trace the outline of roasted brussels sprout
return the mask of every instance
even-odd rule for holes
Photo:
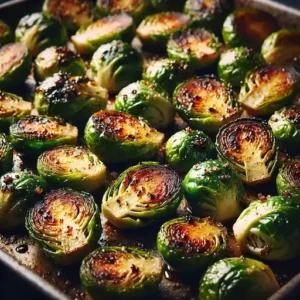
[[[76,144],[78,135],[78,129],[71,125],[47,116],[36,116],[30,115],[21,119],[16,123],[10,126],[9,131],[10,140],[14,148],[19,152],[31,155],[38,154],[60,145],[69,144]]]
[[[217,136],[216,145],[219,156],[226,161],[228,161],[237,171],[244,182],[248,184],[253,185],[264,182],[269,181],[277,164],[277,156],[278,152],[276,147],[275,138],[269,125],[265,122],[261,120],[253,118],[242,118],[227,124],[221,128]]]
[[[218,131],[218,129],[229,121],[235,119],[239,116],[239,111],[233,94],[230,88],[226,86],[223,82],[211,77],[195,77],[179,85],[174,92],[173,99],[174,106],[181,117],[192,127],[197,128],[206,132],[210,132],[214,133]]]
[[[0,133],[0,175],[2,175],[7,172],[8,172],[12,169],[13,163],[13,149],[11,145],[4,134]],[[1,206],[1,199],[0,201],[0,208]],[[0,214],[1,216],[1,212]]]
[[[80,271],[80,277],[83,285],[94,299],[142,299],[158,290],[158,286],[162,278],[163,266],[161,259],[152,255],[147,252],[135,248],[115,247],[109,247],[105,246],[98,249],[91,253],[83,260]]]
[[[141,54],[129,44],[123,42],[119,40],[100,46],[93,56],[90,64],[93,77],[99,86],[106,88],[111,93],[118,93],[123,88],[129,84],[141,78],[143,66],[143,62]]]
[[[97,85],[96,82],[90,80],[86,77],[76,76],[72,76],[66,73],[55,73],[52,77],[46,78],[36,90],[34,101],[35,107],[40,114],[46,114],[52,116],[62,117],[67,121],[71,121],[74,123],[78,123],[82,121],[86,121],[92,114],[102,109],[105,109],[108,101],[108,94],[107,90]]]
[[[141,117],[147,121],[152,127],[157,128],[162,128],[166,127],[171,124],[174,118],[175,114],[175,109],[166,94],[165,96],[163,91],[157,90],[158,87],[146,81],[139,81],[129,85],[120,91],[116,98],[115,104],[115,108],[117,111],[130,113],[132,115],[136,117]]]
[[[147,226],[155,222],[162,221],[175,215],[182,198],[181,184],[179,176],[171,169],[155,162],[145,162],[129,168],[122,173],[111,185],[103,196],[102,205],[102,215],[107,218],[110,223],[119,228],[134,228]]]
[[[67,40],[67,33],[65,28],[60,22],[55,19],[46,17],[39,13],[32,13],[34,14],[24,16],[20,21],[16,29],[15,33],[16,41],[21,42],[26,45],[30,52],[32,56],[36,56],[42,51],[47,48],[51,46],[62,46],[66,44]]]
[[[241,212],[240,202],[244,194],[244,190],[242,182],[230,165],[219,161],[213,160],[204,162],[194,165],[192,169],[186,175],[183,182],[183,189],[185,197],[194,212],[198,215],[204,217],[209,216],[214,218],[219,221],[227,221],[237,217]]]
[[[129,15],[123,14],[106,17],[89,24],[81,27],[71,39],[79,53],[88,54],[92,54],[96,51],[98,47],[102,45],[110,42],[114,40],[122,40],[126,42],[131,42],[134,36],[135,32],[135,27],[132,19]]]
[[[261,262],[253,259],[240,257],[224,258],[217,262],[208,269],[201,280],[199,290],[199,300],[226,300],[239,299],[250,300],[254,299],[261,300],[265,300],[275,293],[280,287],[273,272],[268,266]]]
[[[151,0],[151,3],[155,10],[159,12],[164,11],[170,11],[170,9],[173,11],[177,11],[182,12],[184,7],[185,0],[175,0],[177,1],[169,0]]]
[[[25,225],[31,237],[41,245],[46,255],[50,257],[60,264],[70,264],[79,261],[89,253],[96,245],[101,233],[100,216],[99,209],[93,198],[93,196],[87,193],[75,191],[71,189],[54,190],[45,196],[44,201],[39,202],[27,213]]]
[[[1,20],[0,21],[0,47],[8,43],[13,42],[13,37],[11,29],[8,25]]]

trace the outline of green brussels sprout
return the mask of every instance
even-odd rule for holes
[[[99,46],[110,42],[114,40],[122,40],[125,42],[131,42],[135,34],[135,27],[132,19],[129,15],[123,14],[106,17],[89,24],[81,27],[71,39],[75,46],[78,52],[84,54],[93,54],[97,50]]]
[[[51,46],[64,46],[67,42],[67,32],[64,26],[60,22],[55,19],[46,17],[41,13],[33,13],[25,16],[20,20],[15,32],[16,41],[21,42],[26,45],[28,49],[32,56],[36,56],[42,51],[47,48]]]
[[[201,280],[199,290],[199,300],[227,300],[238,299],[251,300],[255,299],[260,300],[265,300],[274,294],[280,287],[273,272],[268,266],[261,262],[253,259],[241,257],[224,258],[217,262],[208,269]]]
[[[31,237],[41,245],[45,254],[53,259],[58,263],[67,265],[82,260],[96,245],[101,235],[100,214],[99,209],[94,200],[92,195],[84,192],[75,191],[71,189],[61,189],[52,191],[44,197],[44,201],[39,202],[27,213],[25,225]]]
[[[253,115],[271,115],[277,110],[283,107],[292,101],[297,96],[299,81],[299,75],[294,68],[286,66],[274,65],[267,65],[261,67],[254,71],[248,74],[241,89],[238,101],[239,101],[242,107]]]
[[[221,258],[225,256],[227,243],[227,229],[220,223],[211,218],[207,218],[201,219],[193,217],[181,217],[164,223],[160,229],[157,239],[157,248],[166,263],[174,269],[179,271],[188,272],[206,269],[210,265]]]
[[[72,76],[66,73],[57,73],[42,82],[36,90],[34,101],[35,108],[37,109],[40,114],[46,114],[52,116],[57,116],[63,118],[67,121],[71,121],[74,123],[78,123],[82,121],[86,121],[92,114],[100,110],[105,109],[108,101],[108,94],[107,90],[97,85],[96,82],[90,80],[86,77],[78,76]]]
[[[57,120],[51,117],[45,116],[36,116],[30,115],[21,119],[16,123],[10,126],[9,133],[10,140],[14,148],[19,152],[31,155],[39,154],[45,151],[60,145],[69,144],[76,144],[78,135],[78,128],[60,120]]]
[[[0,61],[6,63],[1,63],[0,68],[0,89],[10,89],[24,82],[30,72],[31,66],[31,57],[26,46],[21,43],[10,43],[0,48]]]
[[[143,45],[143,46],[157,50],[165,50],[166,45],[169,38],[172,33],[179,31],[179,30],[188,26],[190,20],[189,16],[178,12],[162,12],[146,17],[137,28],[137,34]]]
[[[12,169],[13,165],[13,149],[11,145],[4,134],[0,133],[0,175],[2,175],[7,172],[8,172]],[[1,205],[1,199],[0,201],[0,207]],[[0,214],[1,216],[1,212]]]
[[[169,0],[151,0],[151,3],[155,10],[159,12],[166,11],[170,11],[170,9],[173,11],[177,11],[182,12],[184,7],[185,0],[175,0],[177,1]]]
[[[244,46],[260,50],[260,48],[266,38],[271,34],[279,29],[276,19],[269,14],[260,10],[250,9],[240,9],[236,10],[227,17],[223,25],[222,34],[224,42],[230,47]]]
[[[0,47],[8,43],[13,42],[13,37],[11,29],[8,25],[1,20],[0,21]]]
[[[227,124],[221,128],[217,136],[216,143],[216,147],[220,158],[228,162],[231,166],[235,168],[243,181],[248,184],[253,185],[269,181],[277,165],[278,150],[276,146],[275,139],[270,126],[265,122],[259,119],[251,118],[241,118]]]
[[[176,171],[180,173],[186,173],[197,163],[211,159],[216,158],[216,150],[213,141],[204,133],[200,131],[187,128],[186,130],[182,130],[176,133],[170,137],[166,144],[165,154],[168,164]]]
[[[94,299],[143,299],[151,294],[156,292],[161,281],[163,272],[163,265],[161,259],[149,253],[139,249],[134,248],[116,247],[112,247],[104,246],[89,254],[83,261],[80,270],[80,277],[83,285]]]
[[[243,83],[246,76],[248,72],[262,65],[264,61],[261,55],[255,52],[252,48],[240,47],[229,49],[221,54],[220,60],[218,64],[218,76],[225,81],[225,82],[237,87]]]
[[[192,68],[197,70],[209,67],[216,63],[219,58],[220,54],[220,43],[218,38],[211,32],[203,28],[189,29],[191,28],[174,33],[170,38],[167,45],[167,49],[168,57],[177,61],[188,64]]]
[[[238,217],[241,211],[241,207],[240,203],[244,195],[244,190],[242,182],[240,178],[230,166],[230,165],[224,162],[213,160],[194,165],[192,169],[188,172],[183,181],[183,191],[186,199],[190,205],[193,212],[202,217],[210,216],[219,221],[227,221]]]
[[[129,44],[123,42],[119,40],[100,46],[93,56],[90,65],[93,78],[101,87],[106,88],[109,92],[114,94],[119,92],[123,88],[129,84],[141,78],[143,66],[143,62],[141,54]]]
[[[164,92],[157,89],[158,87],[146,81],[139,81],[129,85],[120,91],[116,98],[115,104],[115,108],[117,111],[130,113],[132,115],[136,117],[141,117],[149,123],[151,127],[158,128],[164,128],[171,124],[174,119],[175,115],[175,110],[172,103]]]
[[[174,92],[173,101],[175,108],[179,114],[191,127],[199,129],[205,132],[214,133],[218,131],[218,129],[229,121],[239,117],[239,112],[235,98],[230,88],[222,82],[212,77],[195,77],[179,85]]]
[[[74,76],[85,76],[85,62],[81,59],[79,55],[70,50],[66,47],[57,47],[53,46],[53,47],[48,48],[41,52],[36,58],[34,64],[36,78],[40,81],[52,76],[56,73],[60,72],[64,72]]]
[[[0,178],[1,187],[0,194],[0,228],[12,228],[24,224],[25,220],[25,216],[29,208],[35,205],[36,201],[41,200],[44,193],[48,189],[47,185],[43,179],[39,176],[35,175],[31,173],[23,172],[10,172],[12,173],[7,173]]]
[[[107,218],[109,222],[118,228],[133,228],[144,227],[156,222],[162,221],[174,216],[179,205],[182,199],[182,194],[180,178],[173,170],[164,165],[160,165],[156,162],[145,162],[131,167],[126,170],[112,183],[103,196],[102,205],[102,215]]]

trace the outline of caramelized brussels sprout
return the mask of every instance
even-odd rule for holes
[[[142,299],[158,290],[158,286],[162,278],[163,266],[161,259],[150,254],[142,250],[134,248],[116,247],[109,247],[105,246],[98,249],[88,255],[83,261],[80,270],[80,277],[83,285],[94,299]]]
[[[13,37],[11,29],[8,25],[1,20],[0,21],[0,47],[4,45],[13,41],[14,40]]]
[[[45,196],[44,201],[38,202],[28,213],[26,217],[26,227],[31,237],[41,245],[45,254],[52,258],[58,263],[67,265],[79,261],[89,253],[96,245],[101,233],[100,216],[99,209],[93,198],[93,196],[87,193],[75,191],[71,189],[54,190]]]
[[[150,127],[140,119],[136,119],[129,114],[111,111],[102,111],[92,115],[86,126],[84,135],[87,146],[105,163],[116,163],[121,162],[151,159],[158,151],[164,139],[164,134],[161,133]]]
[[[179,114],[190,126],[204,131],[205,132],[210,132],[214,133],[218,131],[218,129],[229,121],[235,119],[239,116],[239,111],[233,94],[229,87],[226,86],[223,82],[211,77],[195,77],[179,85],[176,89],[173,96],[173,102],[176,109]]]
[[[221,128],[217,136],[216,145],[219,156],[226,161],[228,161],[237,171],[244,182],[248,184],[253,185],[264,182],[269,181],[277,164],[277,157],[278,153],[275,141],[275,138],[269,125],[265,122],[261,120],[253,118],[242,118],[227,124]]]
[[[107,218],[110,223],[119,228],[134,228],[147,226],[155,222],[162,221],[175,215],[178,207],[182,199],[182,195],[180,178],[174,171],[167,167],[154,162],[145,162],[129,168],[122,173],[111,185],[103,196],[102,205],[102,215]]]
[[[141,54],[129,44],[123,42],[119,40],[100,46],[93,56],[90,64],[93,77],[99,86],[106,88],[111,93],[118,93],[123,88],[129,84],[141,78],[143,65],[143,62]]]
[[[166,11],[171,11],[169,10],[182,12],[184,6],[185,0],[175,0],[177,1],[169,0],[151,0],[151,3],[155,10],[159,12]]]
[[[7,172],[11,170],[13,165],[13,149],[11,145],[4,134],[0,133],[0,175],[2,175]],[[1,199],[0,201],[0,208],[1,206]],[[1,212],[0,214],[1,216]]]

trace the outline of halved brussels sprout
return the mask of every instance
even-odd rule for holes
[[[79,55],[70,50],[66,47],[57,47],[53,46],[53,47],[48,48],[41,52],[37,57],[34,62],[35,74],[38,80],[41,81],[48,77],[52,76],[60,71],[76,76],[85,76],[85,62],[81,59]]]
[[[67,32],[64,26],[60,22],[55,19],[46,17],[41,13],[33,13],[25,16],[20,20],[15,32],[16,41],[21,42],[26,45],[30,52],[32,56],[36,56],[42,51],[47,48],[51,46],[64,46],[67,41]]]
[[[198,28],[194,29],[188,29],[177,32],[171,36],[167,46],[168,57],[177,61],[187,64],[194,69],[202,69],[210,66],[217,62],[219,58],[220,54],[220,43],[217,37],[211,32],[203,28]]]
[[[2,62],[0,66],[0,89],[10,89],[24,82],[30,72],[31,66],[31,57],[26,46],[21,43],[12,43],[4,46],[0,49],[0,61]]]
[[[300,225],[300,221],[299,217],[300,211],[299,200],[280,196],[272,196],[263,201],[258,200],[251,203],[250,206],[243,211],[233,226],[234,235],[241,248],[250,253],[266,260],[270,260],[285,261],[299,256],[300,250],[300,233],[299,229]]]
[[[7,172],[11,170],[13,166],[13,149],[11,145],[4,134],[0,133],[0,175],[2,175]],[[0,206],[1,208],[1,204],[0,202]],[[1,199],[0,201],[1,203]]]
[[[117,111],[130,113],[132,115],[136,117],[141,117],[149,123],[151,127],[158,128],[164,128],[171,124],[174,119],[175,115],[175,110],[172,103],[166,95],[164,95],[164,91],[160,91],[155,85],[146,81],[139,81],[129,85],[120,91],[116,98],[115,104],[115,108]]]
[[[210,132],[214,133],[218,131],[218,129],[229,121],[239,117],[239,111],[233,94],[230,88],[226,84],[211,77],[195,77],[179,85],[174,92],[173,99],[174,106],[179,114],[190,126],[204,131],[205,132]]]
[[[169,10],[182,12],[184,6],[185,0],[175,0],[177,1],[169,0],[151,0],[151,3],[155,10],[159,12],[166,11],[171,11]]]
[[[175,170],[180,173],[186,173],[197,163],[211,159],[216,158],[216,150],[213,141],[204,133],[200,131],[187,128],[186,130],[182,130],[176,133],[170,137],[166,144],[165,154],[168,164]]]
[[[239,99],[238,99],[242,107],[253,115],[270,115],[290,102],[296,97],[298,91],[299,79],[299,75],[294,68],[286,66],[274,65],[266,65],[248,74],[242,87],[240,92]]]
[[[93,77],[96,82],[102,87],[106,88],[111,93],[118,93],[123,88],[129,84],[141,78],[143,66],[143,62],[141,54],[129,44],[123,42],[119,40],[117,40],[110,43],[100,46],[93,56],[90,64]]]
[[[24,224],[25,220],[25,216],[28,209],[34,205],[37,201],[42,199],[44,192],[47,192],[48,187],[44,180],[40,177],[31,173],[23,172],[10,172],[12,173],[7,173],[0,178],[1,189],[0,190],[0,228],[12,228]]]
[[[129,168],[122,173],[111,185],[103,196],[102,205],[102,215],[107,218],[110,223],[119,228],[131,228],[144,227],[156,222],[163,221],[170,217],[175,216],[178,207],[182,199],[182,194],[180,178],[174,171],[166,166],[153,162],[145,162]]]
[[[71,125],[60,120],[57,120],[51,117],[45,116],[36,116],[30,115],[21,119],[16,123],[10,126],[9,133],[10,140],[14,148],[19,152],[31,155],[38,154],[60,145],[69,144],[77,144],[78,129]]]
[[[193,217],[182,217],[164,223],[160,229],[157,239],[157,248],[166,263],[173,268],[179,271],[187,272],[206,269],[205,268],[221,258],[225,256],[227,241],[227,229],[220,223],[211,218],[207,218],[201,219]]]
[[[241,9],[235,11],[228,16],[225,21],[223,25],[222,34],[224,42],[230,47],[245,46],[253,48],[259,49],[266,38],[271,34],[279,29],[277,21],[269,14],[265,12],[260,10],[250,9]]]
[[[37,169],[41,177],[42,177],[52,186],[65,187],[69,187],[74,189],[88,192],[92,192],[100,188],[104,184],[106,173],[106,167],[97,157],[87,149],[81,147],[69,145],[64,145],[42,153],[39,157],[37,163]]]
[[[57,263],[64,264],[70,264],[79,261],[89,253],[96,245],[101,234],[100,215],[99,209],[91,194],[72,190],[73,189],[60,189],[52,191],[44,197],[44,201],[38,202],[28,213],[26,217],[26,227],[31,237],[41,245],[45,254],[54,259]]]
[[[107,90],[97,85],[96,82],[90,80],[86,77],[78,76],[72,76],[65,73],[56,73],[52,77],[46,78],[36,90],[34,101],[35,107],[40,114],[61,117],[67,121],[71,121],[74,123],[78,123],[82,121],[86,121],[93,113],[106,108],[108,98],[108,94]]]
[[[208,269],[201,280],[199,290],[199,300],[227,300],[238,299],[251,300],[255,299],[260,300],[265,300],[274,294],[280,287],[273,272],[268,266],[261,262],[253,259],[240,257],[224,258],[217,262]]]
[[[106,247],[99,248],[87,256],[83,261],[80,270],[80,277],[83,285],[94,299],[142,299],[149,296],[153,293],[157,292],[159,284],[162,278],[163,266],[161,259],[150,254],[142,250],[134,248],[116,247]]]
[[[253,69],[255,69],[264,63],[262,56],[258,53],[255,52],[252,48],[240,47],[229,49],[221,54],[220,60],[218,64],[218,76],[226,82],[231,84],[231,85],[236,87],[241,86],[245,78],[247,73]]]
[[[93,114],[86,126],[84,135],[87,146],[105,163],[113,163],[151,159],[158,151],[164,139],[164,134],[161,133],[150,127],[140,119],[135,118],[129,114],[111,111],[103,111]]]
[[[165,50],[166,45],[169,38],[172,33],[179,31],[179,30],[188,26],[190,20],[189,16],[178,12],[162,12],[146,17],[137,28],[137,34],[142,43],[145,47],[152,48],[156,50]]]
[[[0,47],[8,43],[13,42],[13,37],[11,29],[8,25],[1,20],[0,21]]]
[[[219,161],[213,160],[204,162],[194,165],[192,169],[186,175],[183,182],[183,190],[186,199],[191,206],[193,212],[202,217],[210,216],[219,221],[227,221],[238,217],[241,211],[240,203],[244,195],[244,190],[242,182],[240,178],[230,166],[231,165]]]
[[[110,42],[114,40],[122,40],[126,42],[131,42],[134,36],[135,32],[135,27],[132,19],[129,15],[125,14],[115,15],[106,17],[89,24],[81,27],[71,39],[79,53],[88,54],[92,54],[96,51],[98,47],[102,45]]]

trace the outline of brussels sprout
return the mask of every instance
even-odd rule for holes
[[[48,188],[44,180],[40,177],[31,173],[23,172],[14,172],[12,173],[7,173],[0,178],[1,187],[0,194],[0,228],[12,228],[24,224],[26,212],[32,206],[39,200],[42,199],[43,194],[47,191]]]
[[[229,121],[239,117],[239,111],[233,94],[229,87],[228,87],[223,83],[212,77],[195,77],[179,85],[174,92],[173,99],[174,106],[181,117],[191,126],[207,132],[216,133],[218,129]]]
[[[89,253],[93,249],[100,237],[101,232],[100,217],[99,209],[93,198],[93,196],[87,193],[75,191],[71,189],[54,190],[45,196],[44,201],[39,202],[27,213],[25,225],[31,237],[41,245],[45,254],[54,259],[57,263],[64,264],[70,264],[79,261]]]
[[[219,156],[226,161],[228,161],[237,171],[244,182],[248,184],[253,185],[264,182],[269,181],[277,164],[277,158],[278,152],[275,141],[275,138],[269,125],[265,122],[261,120],[253,118],[242,118],[227,124],[221,128],[217,136],[216,145]]]
[[[26,46],[21,43],[12,43],[4,46],[0,49],[0,61],[2,62],[0,66],[0,89],[10,89],[25,81],[30,72],[31,66],[31,57]]]
[[[255,69],[264,63],[264,61],[261,55],[255,52],[252,48],[240,47],[236,47],[228,50],[221,54],[220,60],[218,64],[218,74],[221,79],[230,84],[237,87],[241,85],[245,78],[247,73],[253,69]]]
[[[147,121],[152,127],[157,128],[162,128],[166,127],[171,124],[174,119],[175,115],[175,110],[167,95],[164,95],[163,91],[159,91],[154,85],[148,82],[144,81],[139,81],[129,85],[120,91],[116,98],[115,104],[115,108],[117,111],[130,113],[132,115],[136,117],[141,117]]]
[[[11,28],[5,23],[1,20],[0,21],[0,47],[4,45],[13,41],[14,40],[13,37],[11,30]]]
[[[87,146],[105,163],[116,163],[130,161],[144,160],[151,159],[158,151],[164,139],[164,134],[161,133],[150,127],[141,120],[135,118],[129,114],[111,111],[101,111],[94,114],[89,120],[86,126],[84,135]]]
[[[171,36],[167,46],[168,57],[177,61],[188,64],[191,67],[195,69],[202,69],[210,66],[214,64],[219,59],[220,53],[220,44],[218,38],[211,32],[203,28],[197,28],[195,29],[188,29],[177,32]]]
[[[22,153],[29,154],[38,154],[55,147],[60,145],[69,144],[76,144],[78,135],[78,129],[71,125],[47,116],[35,116],[31,115],[25,117],[21,119],[16,123],[10,126],[9,131],[10,136],[10,140],[14,148],[18,151]]]
[[[95,81],[90,81],[87,77],[77,76],[72,76],[65,73],[56,73],[52,77],[46,78],[36,90],[34,101],[35,107],[40,114],[44,114],[61,117],[68,121],[72,121],[74,123],[78,123],[82,121],[86,121],[92,114],[102,109],[105,109],[108,101],[108,94],[107,90],[97,85]]]
[[[81,59],[79,55],[70,50],[66,47],[50,47],[40,53],[37,57],[34,64],[36,78],[41,81],[48,77],[52,76],[60,71],[65,72],[72,75],[85,76],[85,62]]]
[[[182,130],[174,134],[167,142],[165,151],[166,159],[169,165],[176,171],[181,173],[185,173],[189,171],[196,163],[208,160],[216,157],[216,150],[213,141],[204,133],[200,131],[187,128],[186,130]]]
[[[278,30],[279,28],[277,21],[269,14],[265,12],[259,10],[249,9],[241,9],[235,11],[228,16],[225,21],[223,25],[222,34],[224,42],[230,47],[245,46],[258,49],[260,50],[260,48],[265,39],[272,33]]]
[[[0,175],[2,175],[7,172],[11,170],[13,165],[13,149],[11,145],[7,140],[6,136],[4,134],[0,133]],[[1,199],[0,201],[0,208],[1,206]],[[1,211],[0,214],[1,216]]]
[[[66,30],[62,24],[58,21],[52,18],[45,17],[40,13],[32,13],[34,14],[24,16],[20,21],[17,27],[15,32],[16,40],[21,42],[26,45],[30,52],[32,56],[36,56],[42,51],[47,48],[51,46],[62,46],[66,44],[67,40],[67,34]]]
[[[177,12],[162,12],[146,17],[137,28],[137,34],[143,45],[146,47],[155,49],[156,51],[161,50],[165,50],[166,45],[169,38],[172,33],[179,31],[179,30],[188,26],[190,19],[187,15]]]
[[[129,44],[123,42],[119,40],[100,46],[93,56],[90,64],[93,77],[98,84],[99,85],[105,88],[111,93],[118,93],[123,88],[129,84],[141,78],[143,66],[143,62],[141,54]]]
[[[87,256],[83,261],[80,270],[80,277],[83,285],[94,299],[143,299],[158,290],[158,286],[162,278],[163,268],[161,259],[150,254],[142,250],[134,248],[116,247],[109,247],[105,246],[96,250]]]
[[[227,230],[222,224],[210,218],[201,219],[193,217],[182,217],[164,223],[160,229],[157,239],[157,247],[164,260],[173,268],[179,271],[189,272],[204,269],[219,259],[225,256],[227,241]]]
[[[135,34],[135,27],[132,19],[129,15],[123,14],[105,17],[92,23],[81,27],[71,39],[79,53],[88,54],[92,54],[96,51],[98,47],[102,45],[110,42],[114,40],[122,40],[126,42],[131,42]]]
[[[242,107],[253,115],[270,115],[290,102],[296,97],[298,91],[299,79],[299,74],[291,67],[285,67],[278,65],[266,65],[268,66],[263,66],[253,72],[248,74],[242,87],[240,92],[239,99],[238,99]]]
[[[102,215],[107,218],[110,223],[119,228],[134,228],[147,226],[155,222],[162,221],[175,215],[182,198],[181,184],[179,176],[171,169],[155,162],[145,162],[129,168],[122,173],[111,185],[103,196],[102,205]]]
[[[280,287],[273,272],[268,266],[261,262],[253,259],[240,257],[224,258],[217,262],[208,269],[201,280],[199,290],[199,300],[227,300],[238,299],[251,300],[255,299],[260,300],[265,300],[275,293]]]

